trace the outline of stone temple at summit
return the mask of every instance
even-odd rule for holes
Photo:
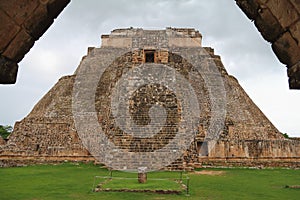
[[[300,167],[300,140],[296,138],[289,139],[285,138],[254,103],[239,84],[236,78],[228,74],[219,56],[214,54],[214,50],[209,47],[202,47],[202,35],[194,28],[173,28],[169,27],[163,30],[146,30],[138,28],[115,29],[108,35],[101,35],[102,43],[100,48],[89,47],[88,52],[73,75],[62,77],[23,120],[16,122],[13,132],[6,141],[0,142],[0,166],[11,166],[32,163],[71,161],[97,161],[109,166],[122,166],[123,160],[130,160],[134,154],[151,156],[154,168],[180,169],[198,167],[205,165],[230,166],[271,166]],[[162,167],[156,163],[160,156],[171,152],[178,153],[176,157],[164,156]],[[138,163],[127,164],[128,169],[138,167]],[[115,148],[109,151],[108,143]],[[98,137],[99,131],[103,136]]]

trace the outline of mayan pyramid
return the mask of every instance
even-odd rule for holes
[[[88,48],[88,52],[73,75],[62,77],[55,85],[35,106],[28,116],[14,125],[14,130],[6,144],[0,146],[0,165],[11,165],[30,162],[86,161],[103,159],[107,165],[119,166],[118,161],[130,160],[132,155],[148,155],[155,160],[163,159],[163,166],[192,167],[204,164],[249,166],[254,165],[283,166],[300,166],[300,141],[285,139],[282,135],[248,96],[235,78],[227,73],[219,56],[214,54],[214,50],[209,47],[202,47],[202,36],[197,30],[190,28],[167,28],[163,30],[147,30],[130,28],[113,30],[110,35],[101,35],[102,43],[100,48]],[[176,159],[166,156],[169,151],[160,151],[169,147],[177,155]],[[99,148],[105,143],[112,144],[115,149],[106,146]],[[144,136],[148,130],[156,132]],[[158,167],[157,162],[153,161],[153,166]],[[88,134],[89,140],[83,139]],[[175,145],[183,143],[179,148]],[[134,168],[140,164],[132,164]],[[100,130],[102,136],[97,135]]]

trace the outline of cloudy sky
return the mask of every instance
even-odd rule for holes
[[[209,46],[215,49],[215,53],[221,56],[223,62],[229,74],[234,75],[252,99],[279,130],[292,136],[300,136],[300,105],[300,90],[288,90],[288,81],[285,68],[277,59],[271,49],[270,44],[263,40],[259,33],[252,23],[235,4],[235,0],[111,0],[107,1],[91,0],[72,0],[54,23],[19,64],[18,82],[14,85],[0,85],[1,96],[0,113],[0,124],[12,125],[17,121],[21,120],[30,112],[33,107],[62,76],[73,74],[81,59],[86,53],[88,47],[99,47],[101,43],[100,38],[101,34],[108,34],[113,29],[130,27],[156,29],[163,29],[167,27],[192,27],[200,31],[203,36],[203,46]]]

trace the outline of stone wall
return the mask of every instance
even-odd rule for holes
[[[4,139],[0,136],[0,145],[5,145],[6,143]]]
[[[7,166],[17,166],[25,164],[65,162],[65,160],[74,161],[94,161],[94,158],[90,154],[83,146],[79,138],[74,125],[71,107],[71,99],[74,80],[74,76],[67,76],[60,79],[56,85],[41,99],[28,116],[21,121],[15,124],[13,132],[10,136],[6,144],[0,146],[0,165]]]
[[[289,85],[291,89],[300,89],[300,2],[296,0],[236,0],[236,2],[241,9],[242,9],[249,19],[253,20],[255,25],[262,35],[265,40],[272,43],[272,48],[274,52],[280,61],[287,66],[288,70],[289,81]]]
[[[0,83],[5,84],[15,83],[18,69],[18,64],[34,44],[50,26],[58,15],[71,0],[0,0],[0,19],[1,23],[0,36]]]

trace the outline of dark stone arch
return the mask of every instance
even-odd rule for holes
[[[2,0],[0,3],[0,19],[1,23],[0,34],[0,84],[12,84],[16,82],[18,68],[18,64],[39,38],[50,27],[54,20],[60,13],[70,2],[70,0]],[[265,40],[272,43],[272,49],[280,61],[287,66],[289,81],[289,87],[292,89],[300,89],[300,0],[282,0],[278,1],[266,0],[235,0],[237,4],[247,16],[249,19],[254,21],[255,25]]]

